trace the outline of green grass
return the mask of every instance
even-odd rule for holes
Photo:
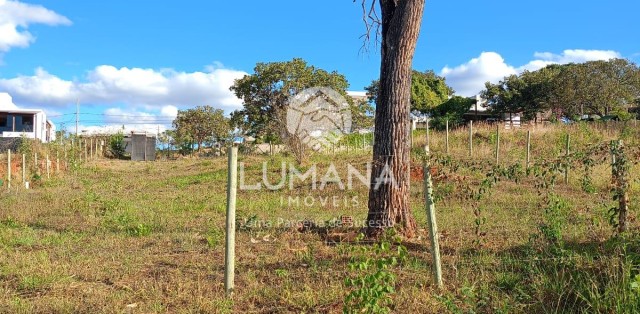
[[[326,244],[322,233],[299,233],[297,222],[311,220],[320,223],[349,214],[359,221],[366,217],[367,188],[359,183],[347,192],[330,183],[323,191],[311,189],[311,183],[295,181],[293,190],[238,191],[236,268],[236,288],[233,300],[225,298],[223,282],[226,196],[226,158],[188,159],[150,163],[99,160],[83,166],[29,190],[1,191],[0,199],[0,313],[118,313],[130,311],[137,313],[288,313],[339,313],[349,289],[343,285],[356,243]],[[546,191],[537,190],[532,176],[517,182],[503,180],[476,204],[466,198],[465,183],[474,186],[484,179],[485,172],[465,166],[436,179],[435,190],[445,288],[439,291],[433,284],[421,179],[413,178],[410,203],[420,229],[416,238],[402,240],[409,252],[406,260],[390,270],[397,278],[391,306],[392,312],[511,313],[637,313],[640,309],[640,243],[638,220],[640,166],[634,165],[631,172],[631,232],[617,238],[608,222],[608,209],[614,204],[609,193],[611,171],[606,162],[592,169],[593,190],[585,193],[580,179],[584,176],[581,169],[572,169],[569,186],[559,182],[553,191],[563,203],[557,208],[545,203]],[[570,133],[575,149],[616,138],[620,130],[592,126],[578,125],[533,130],[533,161],[550,160],[563,153],[563,136]],[[363,170],[371,151],[352,151],[310,157],[323,175],[333,161],[344,181],[348,162]],[[242,156],[248,184],[262,181],[262,162],[268,162],[268,177],[273,183],[279,178],[281,161],[292,162],[290,156]],[[502,164],[524,163],[524,130],[501,132]],[[490,166],[494,159],[492,127],[476,127],[475,158]],[[467,129],[453,130],[450,140],[454,160],[468,160],[466,146]],[[475,234],[473,206],[480,206],[485,221],[480,242]],[[444,151],[443,133],[431,132],[431,148],[436,153]],[[287,197],[313,197],[313,204],[288,204]],[[629,147],[640,146],[638,130],[624,140]],[[339,198],[338,205],[318,201],[326,196]],[[418,132],[414,137],[416,148],[424,144],[424,138]],[[415,148],[414,163],[419,168],[420,149]],[[345,197],[359,203],[343,202]]]

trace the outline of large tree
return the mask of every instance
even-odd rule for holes
[[[564,66],[556,78],[556,87],[555,100],[563,105],[563,112],[568,116],[578,115],[583,113],[605,115],[611,112],[618,112],[625,111],[633,102],[639,91],[638,83],[640,74],[638,66],[624,59],[613,59],[608,61],[594,61],[578,64],[572,64]]]
[[[197,143],[199,152],[204,142],[213,141],[218,141],[224,138],[228,137],[230,129],[229,121],[224,116],[223,110],[214,108],[210,106],[199,106],[195,108],[184,110],[179,110],[177,116],[172,123],[175,130],[175,137],[182,145],[186,143],[192,145]]]
[[[423,114],[429,113],[439,105],[447,101],[454,91],[451,87],[446,84],[446,78],[437,75],[433,70],[428,70],[424,72],[413,70],[411,77],[411,96],[410,100],[412,112],[419,112]],[[380,80],[373,80],[371,84],[365,88],[370,100],[375,102],[379,92]]]
[[[552,110],[566,116],[574,116],[583,114],[595,114],[604,115],[610,112],[624,112],[630,105],[640,92],[640,72],[637,65],[623,59],[614,59],[606,61],[593,61],[577,64],[551,65],[536,71],[526,71],[518,75],[509,75],[496,84],[487,82],[482,93],[483,98],[487,100],[487,104],[495,113],[511,113],[522,112],[527,120],[534,118],[536,113],[548,110]]]
[[[305,158],[304,145],[297,141],[295,136],[291,136],[286,129],[286,116],[289,98],[310,87],[327,87],[331,88],[347,98],[346,91],[349,85],[345,77],[337,72],[329,72],[307,64],[303,59],[296,58],[290,61],[282,62],[258,63],[254,69],[254,73],[237,80],[231,88],[237,97],[243,100],[243,109],[237,111],[232,114],[232,121],[234,126],[253,136],[269,140],[281,140],[286,143],[300,162]]]
[[[463,118],[464,114],[468,113],[470,108],[475,104],[476,100],[471,98],[458,96],[454,96],[431,110],[431,117],[432,119],[431,126],[438,129],[445,129],[448,122],[449,127],[456,127],[462,125],[464,122]]]
[[[410,187],[410,108],[412,64],[416,45],[420,30],[424,8],[425,0],[379,0],[380,10],[381,44],[380,88],[377,96],[375,116],[375,128],[372,171],[369,194],[367,225],[368,236],[376,236],[386,228],[399,225],[406,236],[414,236],[416,225],[409,203]]]

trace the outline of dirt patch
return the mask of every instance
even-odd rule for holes
[[[412,164],[410,173],[411,179],[411,181],[416,182],[422,182],[424,179],[424,167],[421,165],[413,165]],[[430,171],[432,178],[434,178],[438,177],[439,171],[437,167],[431,165],[430,170]]]

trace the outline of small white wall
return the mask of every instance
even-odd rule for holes
[[[23,137],[23,136],[27,138],[34,139],[35,137],[35,133],[33,132],[2,132],[2,136],[6,138],[18,138]]]
[[[50,142],[54,142],[56,139],[56,129],[55,125],[51,122],[49,123],[51,123],[51,127]]]
[[[35,117],[34,126],[35,137],[43,142],[46,142],[46,117],[43,111],[42,112],[36,113]]]

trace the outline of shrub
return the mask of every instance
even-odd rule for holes
[[[120,159],[124,157],[125,151],[124,135],[122,132],[118,132],[118,133],[110,136],[109,140],[109,144],[110,152],[115,158],[119,158]]]

